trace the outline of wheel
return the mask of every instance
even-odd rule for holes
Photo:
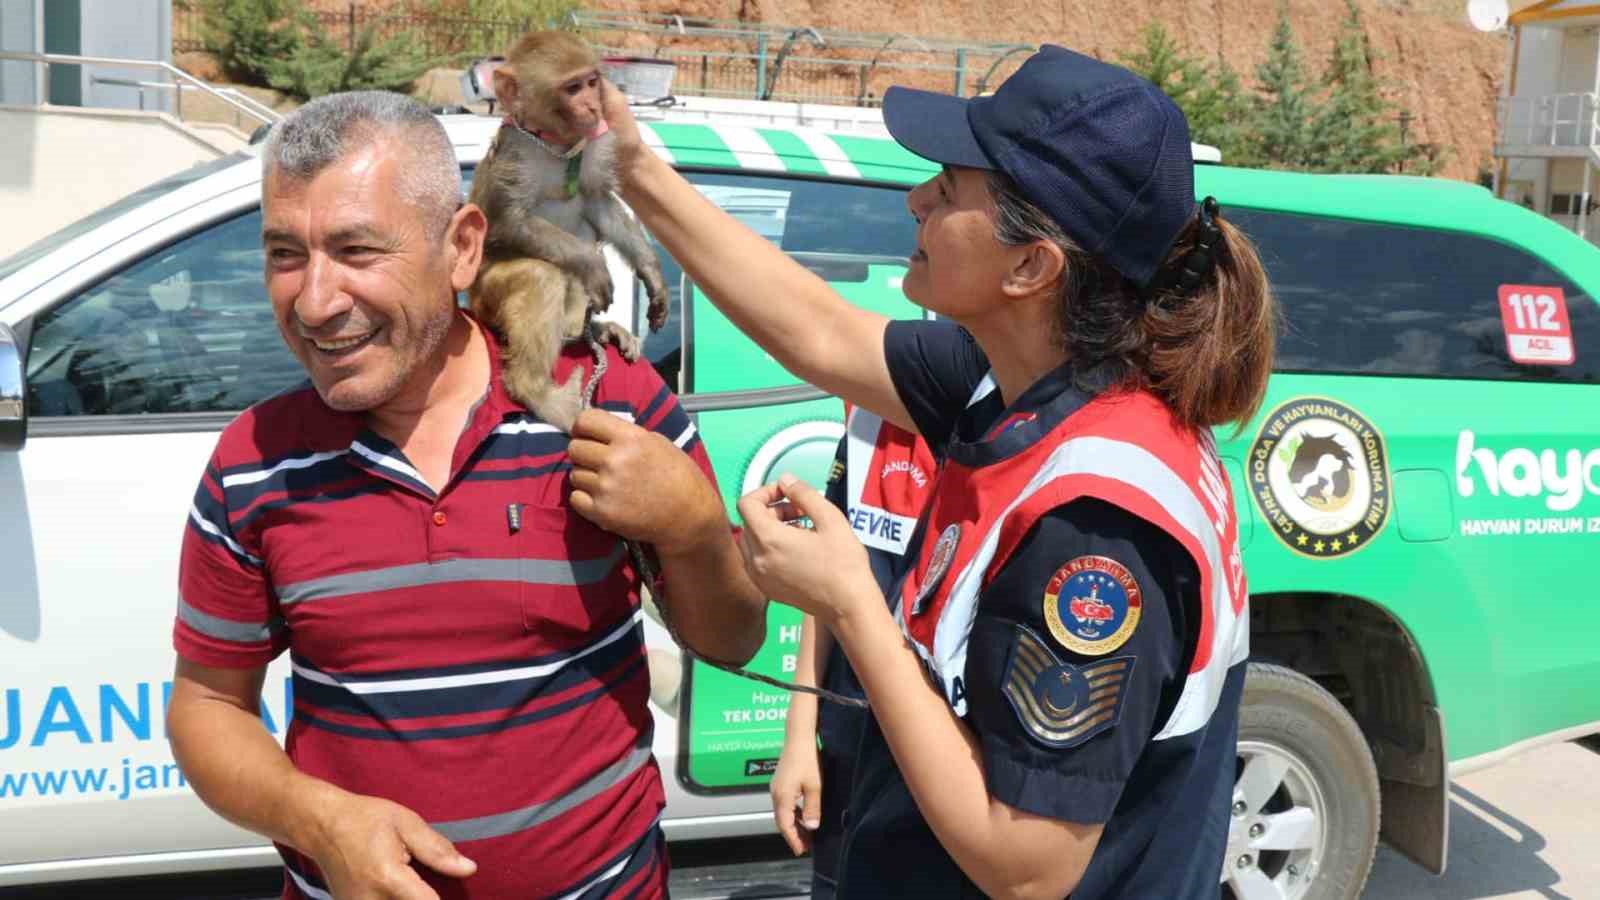
[[[1379,784],[1371,752],[1356,722],[1338,700],[1310,679],[1290,669],[1270,664],[1250,663],[1243,695],[1237,748],[1238,760],[1228,844],[1221,874],[1222,896],[1231,900],[1357,900],[1372,866],[1379,826]]]

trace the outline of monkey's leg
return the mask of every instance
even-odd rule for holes
[[[568,294],[568,279],[556,266],[542,260],[518,259],[490,261],[481,269],[470,294],[471,309],[499,335],[506,347],[503,357],[503,379],[509,394],[541,419],[568,432],[579,412],[584,371],[578,367],[564,385],[557,387],[553,379],[553,367],[563,341],[564,302]]]
[[[548,261],[562,271],[573,274],[583,286],[592,309],[603,312],[612,302],[613,286],[603,255],[595,242],[580,238],[531,213],[521,204],[506,200],[495,204],[493,213],[486,208],[491,225],[485,244],[485,253],[498,259],[527,258]]]
[[[661,272],[659,261],[651,247],[639,222],[627,213],[615,196],[609,193],[603,196],[590,198],[585,205],[586,217],[601,239],[612,244],[644,283],[649,303],[647,311],[651,331],[659,331],[666,321],[670,296]]]

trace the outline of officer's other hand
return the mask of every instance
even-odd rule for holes
[[[775,820],[779,831],[795,855],[799,856],[810,850],[815,831],[821,826],[821,783],[820,766],[815,737],[811,734],[786,741],[776,770],[769,784]]]
[[[728,526],[719,495],[692,457],[664,437],[599,409],[582,411],[573,427],[568,452],[572,465],[570,502],[574,510],[595,524],[622,537],[650,543],[662,554],[682,553],[713,537],[727,541]]]
[[[324,841],[309,851],[323,872],[332,895],[340,900],[438,900],[438,894],[424,882],[412,864],[418,863],[448,877],[465,878],[476,872],[476,864],[457,852],[453,844],[408,808],[384,799],[347,793],[325,817]]]
[[[766,596],[814,615],[822,624],[831,625],[854,609],[859,600],[881,596],[873,580],[867,555],[842,513],[811,486],[787,473],[775,484],[764,486],[744,496],[737,505],[744,523],[739,544],[749,576]],[[811,527],[795,527],[808,521]]]

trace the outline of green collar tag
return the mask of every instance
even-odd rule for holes
[[[577,197],[579,190],[579,175],[581,163],[581,154],[575,154],[567,160],[565,179],[566,196],[570,199]]]

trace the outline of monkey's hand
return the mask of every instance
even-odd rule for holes
[[[616,346],[623,357],[630,363],[637,362],[641,355],[642,345],[640,339],[617,323],[608,321],[593,321],[590,325],[593,338],[602,343],[610,342]]]
[[[603,312],[611,305],[613,297],[613,284],[603,256],[597,249],[594,253],[585,256],[581,265],[576,273],[588,297],[590,309],[595,312]]]
[[[648,268],[640,272],[648,298],[647,314],[649,327],[652,332],[659,331],[664,325],[668,317],[670,296],[659,269]]]

